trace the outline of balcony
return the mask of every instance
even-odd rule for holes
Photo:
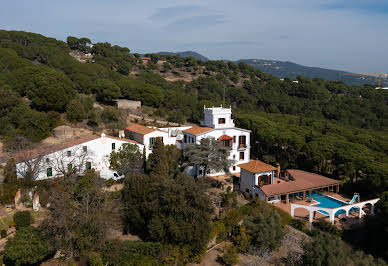
[[[247,145],[245,144],[238,144],[237,150],[238,149],[239,150],[243,150],[247,148]]]

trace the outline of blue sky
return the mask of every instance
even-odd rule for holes
[[[221,0],[194,1],[176,0],[109,0],[58,1],[48,0],[15,0],[3,2],[0,11],[0,29],[30,31],[65,40],[68,35],[91,38],[93,42],[104,41],[128,47],[134,52],[142,53],[147,52],[194,50],[212,59],[229,59],[254,58],[290,61],[305,65],[360,72],[374,73],[381,72],[388,73],[388,0],[243,0],[239,1]]]

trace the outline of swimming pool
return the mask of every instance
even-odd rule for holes
[[[319,203],[312,205],[314,206],[328,208],[334,208],[341,207],[349,204],[336,199],[319,193],[313,192],[311,195],[311,199],[318,202]],[[344,209],[336,212],[336,215],[340,214],[345,213]],[[322,210],[320,210],[321,213],[328,215],[328,213]],[[356,209],[357,208],[352,208],[351,211]]]

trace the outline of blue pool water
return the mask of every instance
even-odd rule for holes
[[[311,195],[311,198],[316,201],[320,203],[317,204],[313,206],[315,206],[327,208],[335,208],[347,205],[347,203],[343,202],[327,196],[323,195],[322,194],[313,192]],[[341,214],[346,212],[342,210],[341,210],[337,212],[336,211],[336,215]],[[328,213],[322,210],[323,211],[318,211],[324,214],[328,215]],[[356,209],[357,208],[352,208],[351,211]]]

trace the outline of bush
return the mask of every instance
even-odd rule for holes
[[[289,225],[298,230],[304,232],[306,229],[306,222],[304,220],[298,219],[292,219],[289,223]]]
[[[317,221],[314,221],[312,224],[315,228],[324,232],[326,232],[334,235],[341,236],[342,232],[342,231],[333,225],[327,222],[322,219],[321,219]]]
[[[28,211],[19,211],[14,214],[13,219],[15,223],[15,227],[18,231],[21,228],[30,226],[32,220],[31,215],[32,214]]]
[[[223,222],[221,221],[217,221],[213,223],[212,228],[211,234],[211,238],[216,237],[216,242],[219,243],[222,241],[226,240],[227,236],[227,231],[225,226]]]
[[[2,229],[0,233],[1,237],[1,238],[5,238],[7,235],[7,231],[4,229]]]
[[[12,184],[8,183],[9,184],[1,184],[1,202],[2,204],[6,204],[13,203],[15,195],[18,189],[18,187],[16,184]]]
[[[103,259],[103,261],[109,265],[158,265],[163,264],[158,259],[163,248],[162,244],[155,242],[123,241],[116,240],[110,240],[107,244],[103,251],[101,252]]]
[[[224,253],[220,258],[220,262],[225,265],[234,265],[238,263],[238,257],[236,249],[231,245],[230,245],[225,248]]]
[[[89,253],[88,258],[88,265],[91,266],[104,266],[103,261],[99,253],[94,252],[90,252],[92,253]]]
[[[32,227],[24,227],[17,231],[14,237],[9,239],[6,244],[4,250],[4,261],[5,265],[36,265],[45,259],[48,255],[52,254],[48,241],[42,237],[41,233],[36,229]]]
[[[110,187],[115,183],[115,180],[112,178],[111,178],[106,181],[105,182],[105,186]]]

